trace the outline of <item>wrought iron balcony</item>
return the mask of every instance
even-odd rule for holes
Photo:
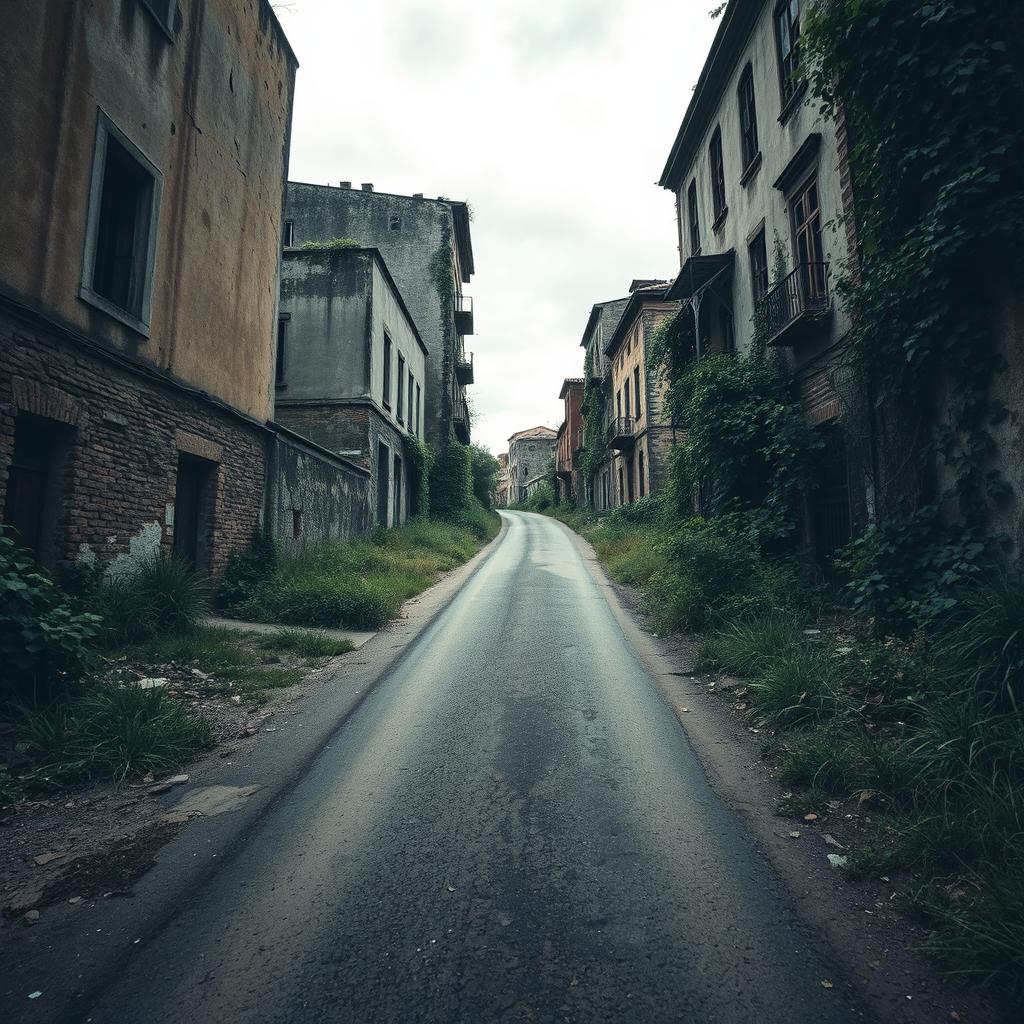
[[[635,442],[635,419],[630,416],[619,416],[611,420],[608,427],[606,436],[607,444],[610,449],[622,451],[630,448]]]
[[[474,335],[474,322],[473,301],[470,296],[456,295],[454,301],[455,322],[457,333],[462,336]]]
[[[471,352],[467,360],[465,353],[461,353],[456,359],[455,369],[457,382],[462,385],[470,385],[474,383],[474,366],[473,355]]]
[[[452,426],[459,440],[465,444],[470,444],[471,424],[468,405],[461,391],[456,397],[453,404],[452,419]]]
[[[829,266],[827,262],[804,262],[766,293],[762,301],[765,319],[767,344],[775,346],[793,346],[806,338],[822,320],[826,319],[833,313],[829,288]]]

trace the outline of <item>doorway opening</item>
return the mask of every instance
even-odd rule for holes
[[[215,495],[214,487],[216,463],[184,453],[179,453],[175,490],[173,555],[199,572],[208,572],[211,564]]]
[[[393,524],[397,526],[401,525],[402,519],[402,504],[403,498],[402,475],[402,470],[403,466],[401,457],[397,453],[394,457],[393,477],[394,479],[394,507]]]
[[[377,456],[377,524],[384,527],[388,527],[389,505],[389,486],[390,454],[388,446],[379,441]]]

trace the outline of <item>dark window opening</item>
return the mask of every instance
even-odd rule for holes
[[[403,519],[403,489],[402,485],[403,465],[401,457],[397,453],[394,457],[393,475],[394,479],[394,507],[393,522],[395,526],[400,525]]]
[[[620,505],[625,503],[623,471],[621,465],[618,470],[618,485],[619,494],[618,496]]]
[[[714,224],[718,224],[727,212],[726,199],[726,191],[721,132],[717,127],[710,143],[709,151],[714,217]]]
[[[752,66],[748,64],[741,77],[739,87],[739,102],[741,137],[741,148],[743,167],[744,171],[749,167],[759,152],[754,85]]]
[[[59,526],[64,513],[74,429],[63,424],[27,413],[18,413],[15,422],[14,449],[8,472],[3,521],[17,544],[31,551],[37,562],[50,569],[55,568],[60,558]]]
[[[286,221],[284,225],[283,240],[284,247],[293,247],[295,243],[294,221]]]
[[[280,386],[285,383],[286,355],[287,327],[287,320],[283,318],[278,321],[276,354],[275,377],[275,385]]]
[[[396,418],[399,423],[404,423],[405,387],[405,359],[400,353],[398,359],[397,382]]]
[[[151,219],[154,194],[154,178],[110,133],[104,136],[106,147],[91,287],[95,293],[135,317],[142,318],[146,285],[148,281]]]
[[[210,568],[215,499],[214,490],[216,463],[183,453],[179,453],[175,493],[173,537],[173,555],[200,572],[206,572]]]
[[[389,229],[392,231],[397,231],[401,229],[401,218],[397,215],[391,215],[389,219]]]
[[[391,402],[391,374],[392,352],[392,342],[389,335],[385,332],[383,347],[383,382],[382,397],[383,405],[390,410]]]
[[[701,246],[698,209],[698,204],[696,180],[690,182],[687,202],[690,237],[691,255],[699,255]]]
[[[632,459],[630,459],[627,465],[627,471],[626,475],[628,495],[628,503],[631,504],[635,501],[634,474],[633,470]]]
[[[750,244],[749,250],[752,286],[752,292],[755,303],[759,302],[767,293],[769,288],[769,273],[765,231],[762,229]]]
[[[832,572],[835,553],[852,540],[852,522],[849,477],[849,464],[846,444],[841,432],[833,426],[826,435],[826,445],[821,462],[822,470],[815,499],[813,520],[815,553],[819,562],[827,574]]]
[[[624,412],[626,417],[632,416],[630,394],[630,381],[627,379],[624,384],[623,390],[624,402]]]
[[[377,524],[384,527],[388,527],[389,503],[389,486],[390,452],[386,444],[379,441],[377,455]]]
[[[818,189],[816,178],[810,178],[790,200],[790,209],[797,264],[800,269],[800,282],[805,299],[819,298],[825,294],[825,272],[821,228]]]
[[[637,365],[634,369],[634,393],[636,409],[636,416],[638,420],[642,415],[641,395],[640,374],[640,369]]]
[[[782,96],[784,106],[792,99],[799,85],[800,54],[799,43],[801,31],[801,12],[802,0],[783,0],[775,10],[776,32],[780,69]]]
[[[722,352],[726,354],[735,354],[735,342],[734,319],[732,313],[724,306],[719,306],[719,323],[722,348]]]
[[[645,496],[645,462],[643,450],[641,450],[638,456],[638,472],[639,494],[641,498]]]
[[[300,539],[302,535],[302,511],[299,509],[292,509],[292,539]]]
[[[416,387],[415,416],[414,422],[415,432],[419,436],[421,429],[420,417],[421,399],[421,387],[417,382]]]

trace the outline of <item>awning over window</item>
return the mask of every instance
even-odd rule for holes
[[[679,274],[666,293],[668,299],[688,301],[726,272],[731,272],[735,259],[735,250],[720,254],[691,256],[685,261]]]

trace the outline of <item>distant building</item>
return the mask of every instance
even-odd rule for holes
[[[509,473],[508,466],[509,456],[507,452],[497,454],[497,459],[499,466],[498,478],[495,492],[494,505],[499,508],[507,507],[509,503]]]
[[[564,381],[559,396],[564,402],[564,419],[558,433],[555,460],[556,480],[559,500],[580,503],[583,499],[582,475],[580,469],[580,459],[584,443],[582,409],[584,382],[583,378],[569,378]]]
[[[538,426],[513,434],[509,439],[508,468],[509,478],[509,504],[515,504],[527,499],[529,484],[535,489],[547,476],[550,471],[555,447],[556,431],[546,426]]]
[[[387,527],[405,522],[410,506],[410,480],[407,438],[422,437],[429,411],[424,390],[427,350],[379,250],[372,248],[327,248],[319,249],[285,249],[282,264],[277,365],[276,420],[337,455],[354,461],[369,471],[368,521]]]
[[[469,207],[464,202],[376,193],[370,183],[354,190],[349,182],[336,187],[289,182],[285,215],[285,241],[288,246],[346,238],[379,250],[429,352],[423,386],[425,409],[424,436],[435,447],[453,437],[468,444],[472,428],[465,388],[474,381],[472,356],[466,353],[465,338],[475,333],[472,299],[462,293],[462,285],[469,283],[475,270],[471,238]]]
[[[167,3],[97,0],[86,3],[9,2],[0,13],[0,61],[4,90],[0,254],[0,503],[4,523],[51,569],[74,560],[170,552],[217,576],[232,553],[247,546],[264,510],[267,452],[291,452],[289,435],[271,428],[280,231],[297,60],[267,0]],[[307,445],[296,462],[320,457]]]
[[[584,500],[597,510],[607,510],[613,506],[613,488],[610,457],[604,443],[612,412],[611,365],[603,349],[614,332],[629,300],[629,296],[595,304],[591,310],[581,343],[585,350],[584,369],[590,384],[600,399],[600,416],[597,423],[588,423],[583,419],[584,438],[591,432],[598,441],[597,450],[603,455],[596,468],[592,468],[589,478],[583,480]]]
[[[657,328],[680,309],[680,303],[665,299],[666,281],[655,283],[637,282],[615,330],[605,345],[604,353],[609,363],[612,412],[606,432],[606,445],[612,453],[611,473],[613,506],[621,506],[658,491],[666,482],[670,449],[676,437],[664,401],[664,387],[657,367],[649,359],[650,343]]]

